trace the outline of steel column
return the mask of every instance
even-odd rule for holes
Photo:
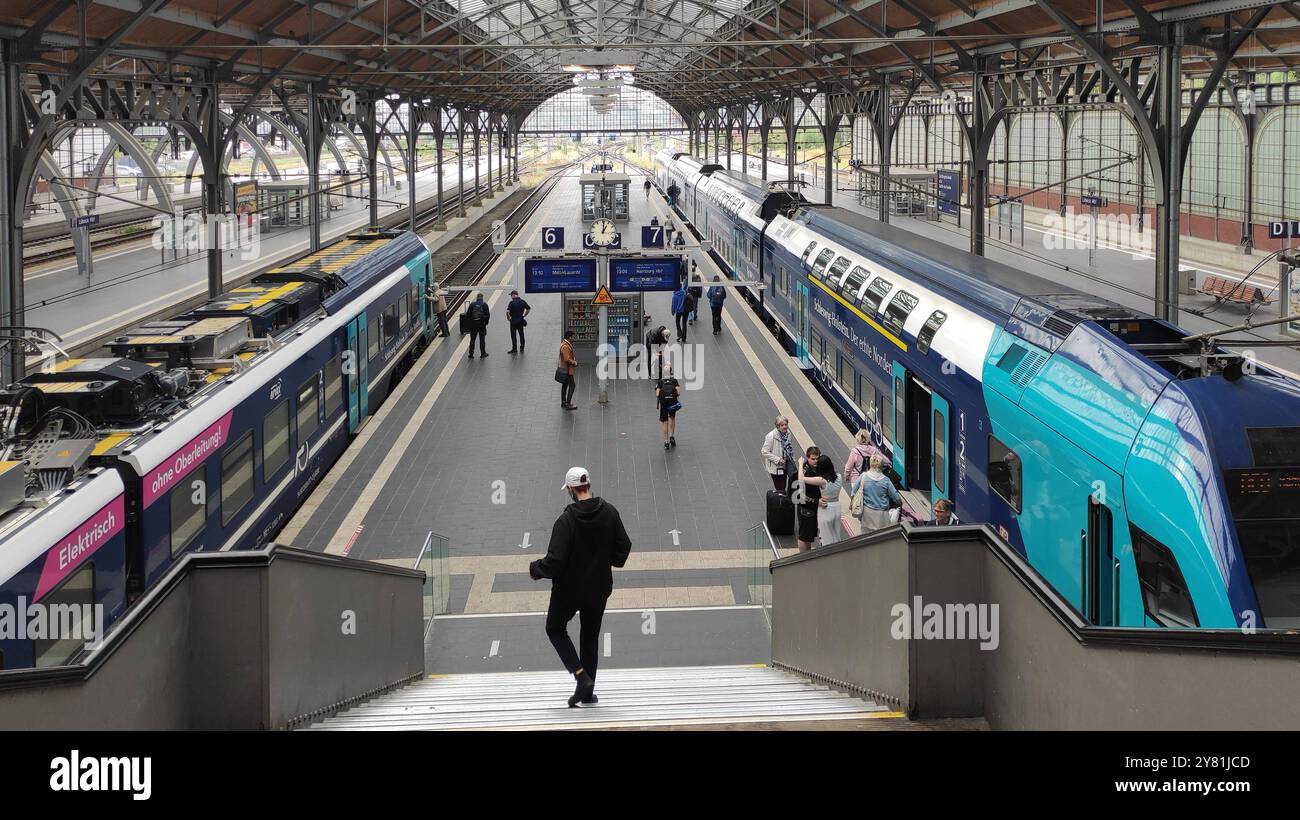
[[[412,231],[416,230],[416,199],[417,145],[418,131],[420,124],[416,108],[417,104],[416,99],[412,98],[407,101],[408,106],[407,145],[408,220],[408,228]]]
[[[378,211],[378,164],[379,142],[377,114],[377,101],[372,99],[369,103],[364,135],[366,140],[367,150],[367,172],[369,176],[369,224],[374,227],[379,226]]]
[[[481,205],[480,180],[479,162],[480,160],[480,126],[477,113],[476,111],[473,132],[474,163],[475,199],[475,205]]]
[[[973,93],[970,136],[971,154],[970,194],[969,198],[971,215],[970,226],[970,253],[981,256],[985,255],[986,215],[988,199],[988,147],[984,138],[989,116],[985,96],[981,88],[980,71],[977,65],[972,82]]]
[[[892,133],[889,74],[882,72],[879,96],[876,113],[875,129],[879,158],[877,187],[879,192],[878,205],[878,219],[882,222],[889,223],[889,204],[890,174],[892,150]]]
[[[20,189],[18,169],[22,167],[21,138],[26,133],[18,96],[21,92],[19,69],[13,59],[17,44],[11,41],[0,42],[0,67],[3,83],[0,87],[0,179],[0,273],[0,314],[8,324],[18,328],[25,324],[25,302],[23,272],[23,222],[22,213],[26,203],[26,191]],[[4,385],[16,382],[25,375],[25,355],[21,345],[10,341],[8,357],[0,361]]]
[[[308,171],[309,193],[308,197],[309,211],[310,251],[315,252],[321,247],[321,201],[319,196],[320,182],[319,168],[322,143],[322,132],[318,99],[318,84],[313,82],[308,84],[307,131]]]
[[[221,213],[221,184],[226,137],[223,133],[219,100],[219,83],[215,72],[209,72],[209,93],[208,106],[204,113],[203,130],[205,134],[207,152],[203,162],[203,178],[205,221],[207,249],[208,295],[214,298],[220,295],[224,288],[223,263],[219,240],[220,234],[216,221]],[[231,128],[233,134],[235,124],[233,120]]]
[[[458,215],[462,217],[466,216],[464,193],[464,171],[463,167],[464,155],[464,139],[465,133],[464,114],[463,110],[457,110],[457,132],[458,146],[457,150],[458,166]]]
[[[1179,212],[1181,208],[1182,170],[1182,77],[1181,54],[1183,31],[1180,22],[1169,25],[1165,45],[1160,46],[1158,60],[1157,113],[1159,125],[1157,132],[1160,139],[1162,174],[1164,184],[1160,202],[1157,206],[1155,270],[1156,277],[1154,314],[1158,317],[1177,324],[1179,308],[1178,276],[1180,243],[1179,230]]]
[[[436,112],[433,127],[435,139],[435,167],[436,201],[437,211],[433,230],[446,230],[444,210],[444,179],[443,126],[442,109],[440,105]]]

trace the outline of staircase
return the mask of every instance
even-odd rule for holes
[[[901,718],[901,714],[776,669],[759,666],[735,666],[600,670],[597,681],[598,704],[570,710],[566,703],[574,688],[573,678],[563,672],[533,672],[431,676],[314,724],[310,728],[327,730],[580,729],[647,727]]]

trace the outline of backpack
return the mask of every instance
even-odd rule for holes
[[[484,324],[487,320],[487,315],[486,304],[476,301],[469,306],[469,317],[477,324]]]
[[[666,402],[671,403],[676,401],[678,397],[678,386],[672,382],[672,377],[660,379],[659,386],[662,399]]]

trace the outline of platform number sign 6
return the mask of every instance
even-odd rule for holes
[[[565,244],[563,227],[544,227],[542,230],[542,249],[546,250],[563,249]]]

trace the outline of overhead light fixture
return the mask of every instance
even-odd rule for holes
[[[582,51],[572,50],[560,53],[560,61],[563,71],[591,71],[595,70],[612,71],[634,71],[637,61],[637,54],[629,50],[616,50]]]

